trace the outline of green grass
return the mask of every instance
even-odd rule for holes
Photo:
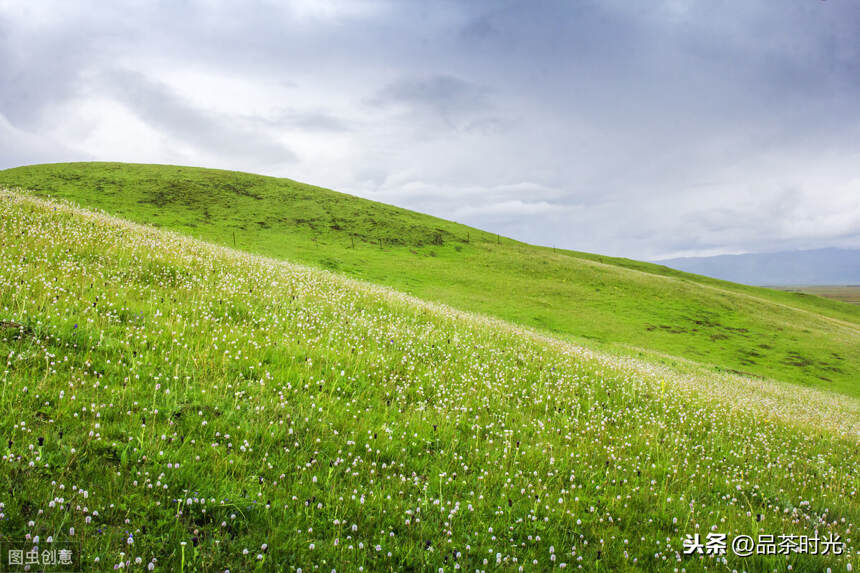
[[[677,371],[654,363],[599,353],[492,319],[467,314],[334,274],[242,253],[25,195],[0,192],[0,353],[6,360],[0,376],[0,431],[3,437],[0,471],[0,539],[75,540],[83,550],[84,570],[144,570],[151,562],[155,571],[441,571],[579,569],[591,571],[820,571],[859,566],[852,539],[860,511],[858,488],[860,403],[854,398],[713,372],[686,362]],[[680,556],[683,536],[713,530],[730,535],[838,535],[849,542],[845,556],[788,555],[715,558]]]
[[[674,357],[693,360],[717,370],[730,370],[860,397],[860,307],[809,295],[744,286],[684,273],[653,264],[528,245],[448,221],[288,180],[225,171],[169,166],[108,163],[77,163],[30,166],[0,171],[0,185],[29,189],[41,196],[64,198],[135,221],[154,225],[246,251],[316,266],[392,287],[424,299],[494,316],[614,352],[637,353],[640,349],[669,356],[663,360],[671,364]]]

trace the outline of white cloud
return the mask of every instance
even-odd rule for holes
[[[860,244],[858,185],[860,128],[848,120],[860,113],[856,92],[860,85],[860,13],[839,2],[778,6],[764,0],[739,3],[730,10],[716,9],[710,2],[668,0],[652,11],[627,2],[542,4],[540,8],[463,3],[333,2],[260,3],[240,8],[221,2],[91,4],[0,2],[0,165],[92,158],[181,163],[246,170],[286,176],[466,222],[532,242],[637,257],[824,246],[848,246]]]

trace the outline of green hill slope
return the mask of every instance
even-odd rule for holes
[[[466,310],[477,311],[601,347],[632,353],[628,346],[693,360],[707,365],[827,389],[856,396],[860,393],[860,308],[812,296],[737,285],[687,274],[652,264],[532,246],[433,217],[286,180],[234,172],[169,166],[104,163],[34,165],[0,172],[0,185],[29,189],[39,195],[64,198],[138,222],[152,224],[251,252],[331,269]]]
[[[541,571],[562,568],[596,571],[736,570],[757,571],[844,571],[860,565],[852,541],[844,553],[733,556],[681,556],[684,535],[716,533],[736,535],[802,536],[847,541],[860,518],[857,483],[860,401],[850,397],[717,373],[680,375],[662,366],[601,355],[497,321],[463,313],[340,276],[242,253],[52,202],[0,191],[0,348],[4,361],[0,391],[0,540],[74,542],[84,558],[79,570],[176,571]]]

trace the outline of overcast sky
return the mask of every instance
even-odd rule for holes
[[[512,2],[243,2],[241,8],[218,2],[0,2],[0,168],[32,163],[77,160],[110,160],[198,165],[284,176],[452,219],[534,243],[644,259],[830,246],[860,247],[860,3],[856,0],[716,0]]]

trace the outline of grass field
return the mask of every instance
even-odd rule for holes
[[[685,361],[677,368],[589,350],[532,330],[452,309],[338,275],[231,250],[27,195],[0,192],[0,351],[4,357],[0,411],[4,448],[0,473],[0,534],[3,539],[76,540],[83,550],[85,570],[178,571],[530,571],[560,568],[594,571],[846,571],[860,565],[852,544],[858,517],[860,402],[850,397],[712,371]],[[680,555],[684,534],[841,536],[848,546],[844,555],[753,555],[748,558]]]
[[[531,246],[451,222],[287,180],[225,171],[167,166],[100,163],[27,166],[0,172],[0,185],[25,188],[38,195],[68,199],[86,207],[101,209],[130,220],[154,225],[246,251],[312,265],[395,288],[420,298],[490,315],[621,355],[641,355],[672,365],[689,359],[718,371],[734,371],[860,397],[860,307],[805,294],[743,286],[679,272],[661,266],[582,253]]]
[[[780,289],[789,292],[799,292],[827,298],[853,304],[860,305],[860,285],[851,285],[837,286],[808,286],[784,287]]]

